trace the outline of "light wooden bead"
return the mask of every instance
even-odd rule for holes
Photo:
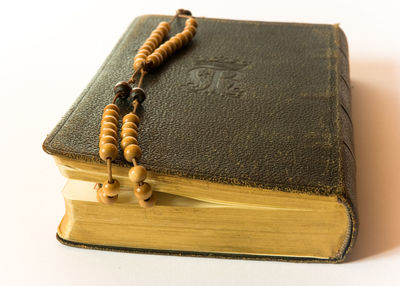
[[[103,145],[107,143],[110,143],[116,146],[118,145],[117,139],[115,137],[111,136],[104,136],[103,138],[102,136],[99,142],[99,148]]]
[[[103,122],[102,126],[101,124],[101,129],[107,128],[112,129],[117,132],[118,130],[117,124],[116,126],[113,122]]]
[[[144,44],[140,49],[140,51],[147,51],[149,55],[150,54],[154,51],[154,50],[152,46],[147,44]]]
[[[141,156],[141,149],[138,145],[134,144],[130,144],[124,148],[124,157],[128,162],[132,162],[133,158],[139,159]]]
[[[160,48],[164,49],[166,52],[168,57],[169,56],[174,52],[172,45],[168,44],[169,43],[165,43],[161,45]]]
[[[104,182],[102,187],[105,195],[108,196],[117,196],[120,191],[120,183],[118,182],[119,181],[115,179],[114,178],[113,183],[109,183],[107,179],[105,182]]]
[[[170,39],[175,45],[177,49],[180,49],[182,46],[182,40],[177,36],[175,36]]]
[[[191,39],[186,33],[185,35],[182,31],[182,33],[177,34],[178,38],[179,36],[182,42],[182,46],[186,46]]]
[[[192,36],[193,38],[196,33],[197,29],[193,26],[188,26],[183,29],[186,30],[187,30],[191,32],[192,34]]]
[[[100,132],[100,138],[107,136],[111,136],[115,138],[117,138],[118,135],[116,131],[110,128],[102,128]]]
[[[191,25],[195,27],[196,28],[198,27],[197,20],[194,18],[190,18],[186,20],[185,25]]]
[[[99,157],[105,161],[109,158],[112,160],[115,160],[118,154],[118,151],[117,146],[111,143],[104,143],[99,149]]]
[[[116,111],[112,109],[108,109],[104,111],[103,114],[103,118],[107,116],[108,115],[112,116],[118,119],[119,117],[119,113]]]
[[[138,142],[136,138],[131,136],[128,136],[126,137],[121,140],[121,144],[120,144],[122,149],[124,150],[128,145],[134,144],[138,145]]]
[[[151,64],[151,67],[157,67],[162,63],[163,59],[161,54],[160,53],[155,51],[147,58],[146,63]]]
[[[130,114],[126,114],[123,118],[122,123],[125,124],[127,122],[132,122],[136,124],[137,125],[139,125],[140,120],[138,116],[137,115],[133,113],[128,113]]]
[[[152,191],[151,185],[146,182],[142,183],[144,184],[136,184],[134,188],[134,194],[138,200],[145,200],[149,199],[152,195],[153,192]]]
[[[115,104],[107,104],[109,105],[105,106],[104,111],[110,109],[114,110],[119,113],[120,111],[119,107]]]
[[[105,193],[103,188],[100,188],[97,192],[97,200],[103,203],[103,204],[110,205],[116,202],[118,198],[118,195],[112,196],[107,196]]]
[[[144,44],[145,45],[147,45],[151,47],[152,49],[153,52],[157,46],[157,43],[156,45],[155,40],[151,40],[150,42],[150,38],[149,40],[148,38]]]
[[[167,36],[170,31],[170,24],[168,22],[164,21],[162,22],[160,22],[158,26],[158,28],[163,29],[164,29],[165,36],[166,34]]]
[[[134,62],[133,66],[134,70],[139,70],[143,67],[145,63],[145,59],[141,59],[143,58],[139,59],[138,59],[135,61]]]
[[[164,37],[164,36],[161,31],[157,30],[156,30],[151,33],[151,37],[156,38],[159,44],[160,43],[161,43]]]
[[[126,128],[130,129],[134,129],[134,130],[138,131],[138,126],[133,122],[127,122],[122,125],[122,129],[126,129]]]
[[[116,117],[109,115],[105,115],[107,116],[104,116],[101,122],[101,124],[105,123],[106,122],[111,122],[115,124],[116,125],[118,125],[118,119]]]
[[[168,56],[168,52],[166,48],[164,48],[166,47],[162,45],[154,52],[158,52],[157,51],[162,55],[164,61]]]
[[[154,206],[156,203],[156,198],[154,194],[147,200],[139,200],[138,202],[141,207],[145,208],[149,208],[154,207]]]
[[[137,138],[138,136],[138,134],[136,130],[132,129],[126,129],[128,128],[124,129],[123,129],[120,134],[121,134],[121,139],[125,139],[123,138],[130,136]]]
[[[147,176],[147,172],[145,168],[144,167],[140,165],[137,165],[129,169],[129,176],[130,180],[134,183],[138,183],[143,181],[145,180]]]
[[[157,39],[158,38],[153,37],[149,37],[151,38],[148,38],[146,42],[153,45],[155,49],[159,44],[159,43]]]

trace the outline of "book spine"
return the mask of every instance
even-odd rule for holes
[[[345,192],[345,197],[343,198],[343,202],[349,210],[349,214],[352,225],[351,226],[352,230],[347,247],[344,251],[343,258],[344,258],[352,247],[356,238],[358,226],[358,221],[356,209],[356,166],[354,145],[353,132],[352,112],[351,107],[351,89],[349,71],[349,59],[348,46],[345,34],[337,25],[336,28],[336,39],[338,46],[337,56],[338,66],[338,86],[339,108],[339,117],[341,134],[341,145],[340,156],[343,187]]]

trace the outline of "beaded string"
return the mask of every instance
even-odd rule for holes
[[[111,104],[107,105],[104,109],[100,135],[99,150],[100,157],[107,162],[108,179],[103,184],[97,191],[97,200],[105,204],[112,204],[117,200],[120,187],[119,182],[112,177],[111,163],[117,156],[118,152],[117,141],[118,131],[119,109],[115,103],[118,98],[124,99],[133,94],[133,110],[122,118],[122,126],[120,134],[121,138],[121,147],[123,151],[125,160],[133,163],[133,167],[129,171],[129,178],[134,184],[134,193],[142,207],[147,208],[154,206],[156,201],[149,183],[143,181],[147,178],[147,172],[145,168],[137,162],[141,156],[141,149],[138,144],[138,127],[140,119],[137,114],[137,110],[140,104],[146,99],[146,95],[142,87],[144,77],[149,70],[157,68],[160,65],[177,50],[183,47],[189,43],[195,35],[197,30],[197,21],[192,16],[190,11],[179,8],[173,18],[168,22],[162,21],[145,41],[134,58],[133,68],[134,72],[127,82],[120,82],[115,85],[114,90],[115,95]],[[187,18],[184,30],[172,37],[167,41],[162,44],[163,39],[167,37],[170,31],[170,24],[178,17]],[[138,86],[134,88],[130,87],[135,81],[135,77],[140,71],[140,76]]]

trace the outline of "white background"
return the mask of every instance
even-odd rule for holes
[[[399,285],[400,253],[400,172],[400,26],[398,1],[249,1],[159,1],[91,1],[2,1],[0,5],[0,79],[1,101],[0,124],[1,130],[0,151],[1,197],[0,208],[0,285],[140,285],[152,284],[163,285],[370,285]],[[143,14],[173,14],[177,8],[187,8],[197,16],[251,20],[322,23],[340,23],[348,38],[350,50],[354,130],[357,161],[357,181],[359,208],[361,224],[358,241],[347,263],[336,265],[246,261],[130,254],[77,249],[61,245],[55,238],[56,228],[64,212],[63,200],[60,192],[66,180],[59,173],[52,159],[42,151],[41,145],[46,136],[84,88],[134,17]]]

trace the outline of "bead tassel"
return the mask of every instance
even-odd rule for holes
[[[118,194],[120,190],[120,185],[118,181],[112,178],[111,167],[111,163],[118,155],[118,130],[120,111],[118,107],[115,103],[118,98],[124,99],[132,95],[133,97],[133,111],[125,115],[122,119],[122,127],[120,133],[121,140],[120,145],[123,151],[125,160],[133,163],[133,167],[129,171],[129,178],[134,184],[134,194],[143,208],[148,208],[155,205],[156,199],[153,193],[151,185],[144,181],[147,176],[147,172],[144,166],[137,164],[137,160],[141,158],[142,152],[138,142],[138,127],[140,119],[136,112],[138,107],[146,99],[146,95],[142,87],[143,79],[149,69],[155,68],[159,66],[170,56],[175,52],[189,43],[195,35],[197,31],[197,23],[196,19],[192,17],[191,12],[180,8],[170,22],[161,22],[145,41],[134,58],[133,66],[134,72],[128,82],[120,82],[115,85],[114,90],[115,96],[111,104],[107,105],[104,109],[101,125],[99,140],[99,154],[100,158],[107,162],[108,170],[108,178],[97,191],[97,200],[102,203],[110,205],[118,199]],[[170,23],[178,17],[182,17],[187,18],[184,30],[172,37],[167,41],[161,44],[168,35],[171,29]],[[140,72],[141,74],[137,88],[132,89],[131,84],[135,83],[135,76]]]

